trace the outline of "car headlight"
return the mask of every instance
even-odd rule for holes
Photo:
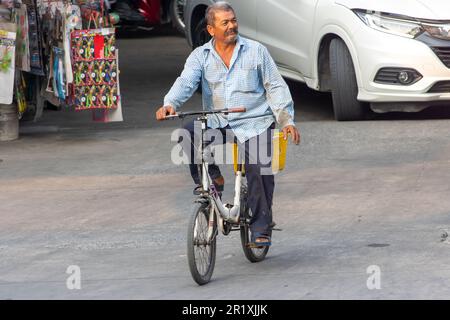
[[[427,32],[433,37],[445,40],[450,40],[450,24],[440,25],[423,24],[423,29]]]
[[[419,22],[412,20],[405,20],[398,17],[393,16],[383,13],[371,11],[358,10],[354,10],[358,17],[368,26],[374,29],[384,32],[410,38],[414,38],[421,34],[424,30],[422,26]]]

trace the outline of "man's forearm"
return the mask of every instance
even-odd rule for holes
[[[201,83],[202,71],[202,67],[198,56],[199,51],[195,50],[188,58],[185,65],[184,69],[181,74],[176,80],[170,90],[164,98],[164,105],[170,105],[176,110],[179,108],[193,95],[195,91]]]
[[[172,106],[176,110],[178,109],[190,98],[197,88],[196,84],[182,77],[179,77],[174,84],[168,93],[164,98],[164,106]]]

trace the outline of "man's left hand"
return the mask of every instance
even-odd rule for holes
[[[291,135],[292,142],[293,142],[297,145],[299,145],[301,139],[300,134],[296,127],[292,125],[289,125],[282,128],[283,135],[285,140],[287,139],[289,134]]]

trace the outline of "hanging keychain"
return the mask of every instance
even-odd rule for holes
[[[105,54],[104,52],[105,58],[115,58],[114,52],[115,50],[115,46],[114,39],[116,39],[112,36],[110,35],[104,40],[106,40],[105,49]]]
[[[104,85],[102,86],[97,88],[98,90],[97,99],[98,105],[99,107],[103,107],[106,106],[105,101],[106,103],[106,99],[104,95],[106,90],[106,86]]]
[[[76,39],[75,37],[76,45],[76,54],[75,56],[77,60],[81,60],[86,59],[86,50],[88,43],[88,39],[85,37],[81,35],[77,35]]]
[[[116,84],[117,82],[117,65],[116,60],[114,60],[111,62],[110,73],[110,80],[112,84]]]
[[[80,63],[83,65],[83,80],[82,84],[83,86],[87,86],[92,84],[91,77],[92,70],[91,69],[91,63],[89,63],[84,61]]]
[[[101,61],[97,62],[97,66],[96,83],[98,85],[103,84],[103,77],[104,61]]]
[[[83,73],[83,64],[81,63],[76,63],[74,69],[75,69],[74,76],[74,81],[75,85],[79,86],[82,83],[84,74]]]
[[[113,87],[111,90],[111,97],[112,103],[114,108],[117,108],[119,96],[117,94],[117,87]]]
[[[75,97],[76,105],[78,106],[77,109],[78,110],[85,108],[86,104],[86,98],[84,90],[84,87],[76,87],[75,90]]]
[[[86,97],[86,108],[91,108],[92,106],[93,101],[93,97],[91,91],[89,87],[85,87]]]
[[[111,81],[111,74],[110,76],[111,69],[111,65],[109,61],[105,61],[104,64],[104,69],[102,73],[103,80],[103,84],[104,83],[109,85]]]

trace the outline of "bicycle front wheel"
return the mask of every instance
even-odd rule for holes
[[[255,263],[260,262],[264,260],[269,250],[267,246],[259,248],[251,248],[248,246],[251,241],[251,232],[249,224],[252,218],[252,213],[250,209],[247,204],[248,191],[246,186],[244,186],[241,191],[241,218],[245,223],[241,224],[240,231],[241,242],[244,253],[246,257],[250,262]]]
[[[212,276],[215,264],[216,254],[216,245],[217,223],[214,219],[213,232],[211,239],[208,239],[210,203],[196,203],[194,207],[193,213],[189,221],[187,239],[187,253],[189,266],[191,274],[195,282],[200,285],[203,285],[209,282]]]

